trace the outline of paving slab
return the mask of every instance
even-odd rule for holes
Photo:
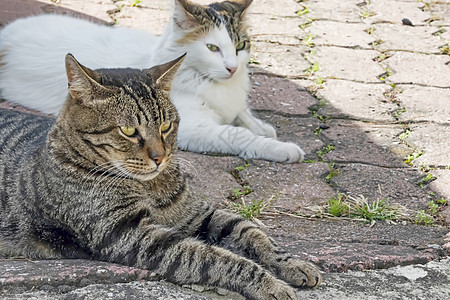
[[[376,49],[380,51],[395,50],[404,50],[409,51],[440,54],[439,49],[443,43],[441,39],[437,36],[433,35],[437,30],[435,27],[415,26],[406,26],[399,24],[377,24],[373,26],[375,29],[371,35],[374,39],[379,41]],[[422,42],[426,39],[426,43]]]
[[[269,110],[292,115],[306,116],[312,114],[308,108],[319,103],[319,101],[303,88],[298,80],[291,80],[276,77],[271,74],[266,75],[255,75],[251,76],[252,87],[249,96],[249,102],[252,108],[256,110]]]
[[[265,72],[287,77],[290,76],[301,76],[305,74],[305,70],[311,66],[303,57],[305,48],[297,46],[292,46],[280,45],[272,43],[254,41],[252,45],[253,52],[252,57],[253,61],[259,65],[257,66],[265,71]]]
[[[315,0],[313,1],[309,0],[306,4],[310,11],[310,13],[306,16],[310,18],[315,18],[323,20],[331,20],[352,23],[362,23],[361,16],[361,10],[356,4],[363,2],[358,0],[344,1],[326,1]]]
[[[428,186],[422,188],[417,184],[427,175],[417,170],[391,167],[383,167],[357,163],[341,164],[337,163],[336,168],[340,171],[338,175],[330,179],[330,182],[336,190],[354,196],[363,195],[371,201],[388,198],[391,203],[397,203],[402,205],[411,210],[423,210],[427,208],[427,203],[434,199],[430,193],[432,192]]]
[[[321,46],[325,45],[347,47],[352,47],[365,48],[369,49],[371,44],[375,39],[374,37],[368,34],[365,30],[369,29],[369,25],[362,23],[348,23],[325,20],[318,20],[313,22],[311,27],[307,28],[314,36],[314,43]]]
[[[255,14],[264,14],[274,16],[299,16],[295,13],[302,8],[300,1],[294,1],[264,0],[258,0],[258,5],[251,5],[248,11],[249,15],[249,19],[253,19]]]
[[[402,24],[402,19],[405,18],[409,19],[413,25],[426,25],[426,19],[429,18],[429,14],[425,12],[420,9],[424,4],[420,2],[409,2],[393,0],[388,0],[384,1],[372,1],[366,6],[367,10],[376,13],[376,15],[366,19],[373,24],[383,22],[391,22],[397,24]]]
[[[439,166],[444,167],[450,164],[450,133],[450,124],[437,124],[430,123],[426,124],[417,124],[411,125],[411,132],[406,139],[406,142],[423,151],[423,155],[414,160],[414,164],[418,166],[422,163],[432,166]]]
[[[345,162],[355,162],[391,168],[393,167],[406,168],[406,164],[403,162],[402,157],[397,154],[399,147],[409,149],[398,140],[397,136],[403,132],[404,128],[400,125],[380,125],[361,122],[357,122],[334,120],[329,123],[330,128],[323,131],[321,135],[327,143],[334,146],[334,150],[324,155],[324,159],[338,163]]]
[[[388,223],[378,220],[374,225],[316,213],[318,208],[325,210],[327,201],[339,191],[354,196],[364,195],[370,200],[387,198],[414,211],[427,209],[429,201],[442,197],[450,198],[450,171],[443,165],[430,171],[437,179],[421,189],[417,184],[427,174],[403,164],[402,158],[413,150],[409,145],[417,144],[427,151],[413,163],[418,166],[422,159],[449,163],[445,158],[448,124],[449,55],[421,55],[413,52],[431,52],[440,40],[443,46],[447,40],[450,23],[447,3],[407,1],[373,1],[369,6],[365,1],[307,0],[262,0],[253,2],[248,15],[252,26],[253,58],[261,65],[251,64],[252,84],[250,102],[257,116],[275,126],[281,140],[297,142],[307,153],[306,158],[314,162],[289,165],[253,160],[238,174],[255,190],[243,200],[250,201],[275,196],[272,203],[259,217],[258,222],[280,243],[299,258],[314,261],[325,273],[324,284],[315,290],[300,290],[297,296],[309,299],[447,299],[449,295],[449,261],[440,259],[449,255],[443,245],[450,249],[448,226],[417,226],[413,220]],[[150,281],[153,275],[145,271],[97,262],[59,261],[60,267],[53,267],[52,262],[19,261],[7,260],[8,267],[0,261],[0,299],[143,299],[243,299],[233,294],[220,295],[201,287],[184,288],[161,281]],[[64,11],[107,24],[114,20],[120,25],[147,30],[159,34],[170,16],[171,0],[144,0],[133,8],[130,1],[99,1],[63,0],[58,6],[49,0],[0,0],[0,24],[18,17],[43,12]],[[180,161],[189,176],[194,195],[223,207],[230,206],[229,193],[243,185],[230,173],[246,163],[240,158],[182,152]],[[318,109],[319,100],[306,93],[305,87],[315,86],[317,95],[326,105],[317,112],[330,118],[319,137],[315,132],[322,123],[309,111]],[[406,108],[397,118],[412,132],[406,145],[397,141],[402,128],[390,114],[397,108]],[[319,70],[312,76],[305,76],[305,70],[311,65],[303,58],[311,52],[317,52],[308,57],[319,63]],[[7,293],[1,277],[12,266],[18,270],[18,277],[10,276],[7,280],[21,284],[10,284]],[[389,83],[396,83],[404,92],[396,94],[395,104],[383,95],[391,88]],[[392,56],[380,64],[372,60],[390,46],[403,50],[386,53]],[[331,142],[336,149],[322,156],[325,162],[318,162],[317,152]],[[324,179],[333,160],[339,173],[327,183]],[[310,33],[314,34],[316,46],[306,47],[302,40]],[[385,72],[386,67],[393,73],[384,84],[376,77]],[[373,46],[364,44],[375,39],[384,40],[373,50],[362,50]],[[400,26],[402,17],[410,19],[416,27]],[[4,101],[0,106],[21,110],[25,109]],[[319,77],[327,79],[320,89],[315,80]],[[5,2],[19,9],[5,12]],[[437,37],[431,34],[439,30],[441,25],[446,31]],[[448,218],[450,225],[450,209],[443,207],[442,211]],[[362,30],[372,27],[376,29],[371,36]],[[309,13],[299,16],[296,11],[309,8]],[[303,30],[298,26],[311,21],[311,26]],[[19,269],[24,262],[30,265],[29,269]],[[51,281],[39,284],[53,273]],[[212,0],[195,0],[205,4]],[[369,17],[371,11],[377,14]],[[375,269],[371,271],[351,271]]]
[[[283,211],[293,213],[297,211],[301,211],[307,207],[317,206],[326,204],[327,200],[336,194],[334,190],[323,180],[316,180],[319,178],[323,178],[330,172],[327,163],[309,164],[296,164],[295,166],[287,168],[273,163],[262,161],[254,161],[240,173],[242,177],[254,191],[242,198],[248,203],[262,200],[270,206],[265,210],[270,211],[281,209]]]
[[[396,95],[402,106],[406,111],[399,115],[399,119],[405,121],[409,120],[413,122],[428,121],[438,123],[450,123],[450,88],[448,89],[407,85],[399,85],[398,87],[403,91]]]
[[[308,220],[296,217],[281,215],[276,215],[271,218],[261,219],[267,227],[267,231],[281,244],[298,258],[315,262],[325,273],[344,272],[351,270],[382,269],[402,265],[422,263],[438,258],[443,251],[442,245],[446,231],[438,227],[427,228],[427,227],[408,224],[389,224],[383,221],[378,221],[372,226],[367,223],[351,221],[341,221],[321,219]]]
[[[112,24],[113,22],[108,12],[118,7],[110,0],[88,2],[81,0],[62,1],[63,5],[56,5],[50,1],[22,0],[0,0],[0,13],[1,15],[0,26],[5,25],[16,19],[36,15],[54,13],[73,16],[89,20],[93,22],[107,24]],[[85,14],[88,10],[89,14]]]
[[[127,1],[116,1],[116,10],[111,15],[117,25],[131,28],[142,29],[158,35],[162,33],[167,23],[171,18],[171,10],[173,6],[172,1],[156,0],[143,0],[136,6],[131,6],[132,1],[125,0]],[[157,15],[154,11],[158,11]]]
[[[394,121],[392,114],[399,107],[394,103],[387,100],[383,93],[390,88],[381,82],[375,83],[356,82],[347,80],[327,79],[322,88],[317,90],[317,96],[322,99],[326,100],[327,105],[321,110],[321,114],[334,118],[349,118],[370,121],[382,121],[389,122]],[[380,71],[379,67],[374,67],[373,75]]]
[[[378,76],[386,71],[377,63],[372,59],[380,54],[379,52],[372,50],[366,50],[352,49],[337,47],[318,47],[314,47],[317,53],[311,56],[311,59],[319,63],[319,69],[315,74],[319,76],[327,78],[342,79],[360,82],[372,83],[379,82]],[[360,67],[364,65],[364,69]]]
[[[450,59],[449,55],[430,55],[405,52],[396,52],[390,57],[380,63],[389,69],[393,74],[385,80],[388,82],[398,84],[414,84],[435,87],[441,87],[450,88],[450,66],[448,63]]]
[[[249,32],[252,36],[267,35],[273,35],[271,36],[279,35],[280,37],[292,35],[297,36],[302,34],[302,31],[299,26],[300,23],[298,18],[295,17],[295,12],[291,12],[294,17],[276,16],[265,14],[254,14],[248,17],[250,27]]]
[[[446,169],[442,169],[432,170],[431,172],[436,178],[436,180],[435,180],[430,183],[430,187],[439,195],[445,198],[446,199],[450,199],[450,193],[448,188],[450,185],[450,165],[449,165],[445,167],[447,168]],[[450,210],[448,206],[446,215],[448,216],[446,222],[450,224]]]

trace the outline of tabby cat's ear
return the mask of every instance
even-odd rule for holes
[[[69,93],[72,98],[76,99],[80,102],[85,104],[91,100],[96,99],[98,100],[106,98],[110,94],[108,90],[99,83],[101,80],[101,76],[96,72],[82,65],[81,65],[70,53],[66,55],[65,60],[66,71],[68,82],[68,87]]]
[[[155,66],[149,69],[142,70],[150,76],[155,83],[158,89],[162,91],[167,93],[167,97],[170,90],[172,81],[175,75],[186,55],[187,54],[183,54],[183,55],[175,59],[164,64]]]
[[[247,11],[248,7],[249,7],[253,0],[234,0],[230,1],[236,3],[241,11],[241,15],[244,15]]]
[[[199,25],[199,22],[194,16],[191,12],[200,6],[187,0],[174,0],[175,4],[174,13],[173,18],[175,25],[184,30],[187,30],[195,27]]]

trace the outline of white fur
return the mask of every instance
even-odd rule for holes
[[[67,92],[67,82],[64,65],[64,57],[70,51],[80,63],[92,69],[115,67],[148,68],[154,65],[166,62],[187,53],[186,57],[172,85],[171,97],[179,112],[181,120],[178,137],[179,148],[197,152],[216,152],[233,154],[248,158],[256,158],[290,163],[302,160],[304,153],[296,144],[277,141],[273,127],[252,116],[247,104],[247,96],[250,84],[247,72],[248,51],[240,51],[236,53],[235,46],[224,27],[216,28],[200,39],[183,47],[175,42],[184,35],[172,21],[159,38],[146,32],[132,29],[102,26],[85,21],[64,16],[50,15],[43,15],[15,21],[4,28],[0,33],[0,53],[3,57],[0,67],[0,90],[4,98],[22,105],[48,113],[57,114],[66,98]],[[213,44],[219,47],[221,51],[211,52],[205,44]],[[231,77],[227,68],[237,68],[237,70]],[[175,13],[180,13],[178,8],[176,4]]]

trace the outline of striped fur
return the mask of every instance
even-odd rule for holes
[[[85,258],[111,262],[152,270],[172,282],[180,284],[198,284],[221,287],[241,293],[248,299],[297,299],[293,287],[315,286],[321,282],[320,274],[311,264],[294,259],[254,224],[232,213],[212,208],[208,203],[192,198],[185,178],[180,170],[176,154],[176,128],[179,121],[176,110],[168,99],[170,84],[181,59],[147,70],[120,69],[92,71],[77,63],[73,56],[67,55],[66,65],[69,82],[69,97],[58,119],[26,114],[10,110],[0,110],[0,256],[18,255],[36,259],[69,258]],[[153,172],[145,167],[157,144],[164,149],[164,157]],[[137,133],[129,136],[120,131],[123,126],[137,127]],[[159,126],[168,120],[172,121],[170,130]],[[112,162],[129,159],[129,164],[117,165]]]

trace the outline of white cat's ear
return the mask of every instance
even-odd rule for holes
[[[175,4],[174,10],[173,17],[174,24],[183,30],[187,30],[192,28],[198,26],[199,24],[198,20],[193,16],[191,12],[190,12],[195,5],[197,5],[187,0],[174,0]]]
[[[175,75],[184,59],[187,54],[183,54],[183,55],[175,59],[164,64],[155,66],[149,69],[143,70],[151,77],[153,81],[159,89],[166,92],[170,91],[171,84]]]
[[[101,76],[96,72],[82,65],[81,65],[70,53],[66,55],[65,60],[66,71],[68,82],[68,88],[70,96],[73,98],[84,102],[89,99],[94,98],[104,98],[98,96],[108,94],[107,89],[100,84]]]

